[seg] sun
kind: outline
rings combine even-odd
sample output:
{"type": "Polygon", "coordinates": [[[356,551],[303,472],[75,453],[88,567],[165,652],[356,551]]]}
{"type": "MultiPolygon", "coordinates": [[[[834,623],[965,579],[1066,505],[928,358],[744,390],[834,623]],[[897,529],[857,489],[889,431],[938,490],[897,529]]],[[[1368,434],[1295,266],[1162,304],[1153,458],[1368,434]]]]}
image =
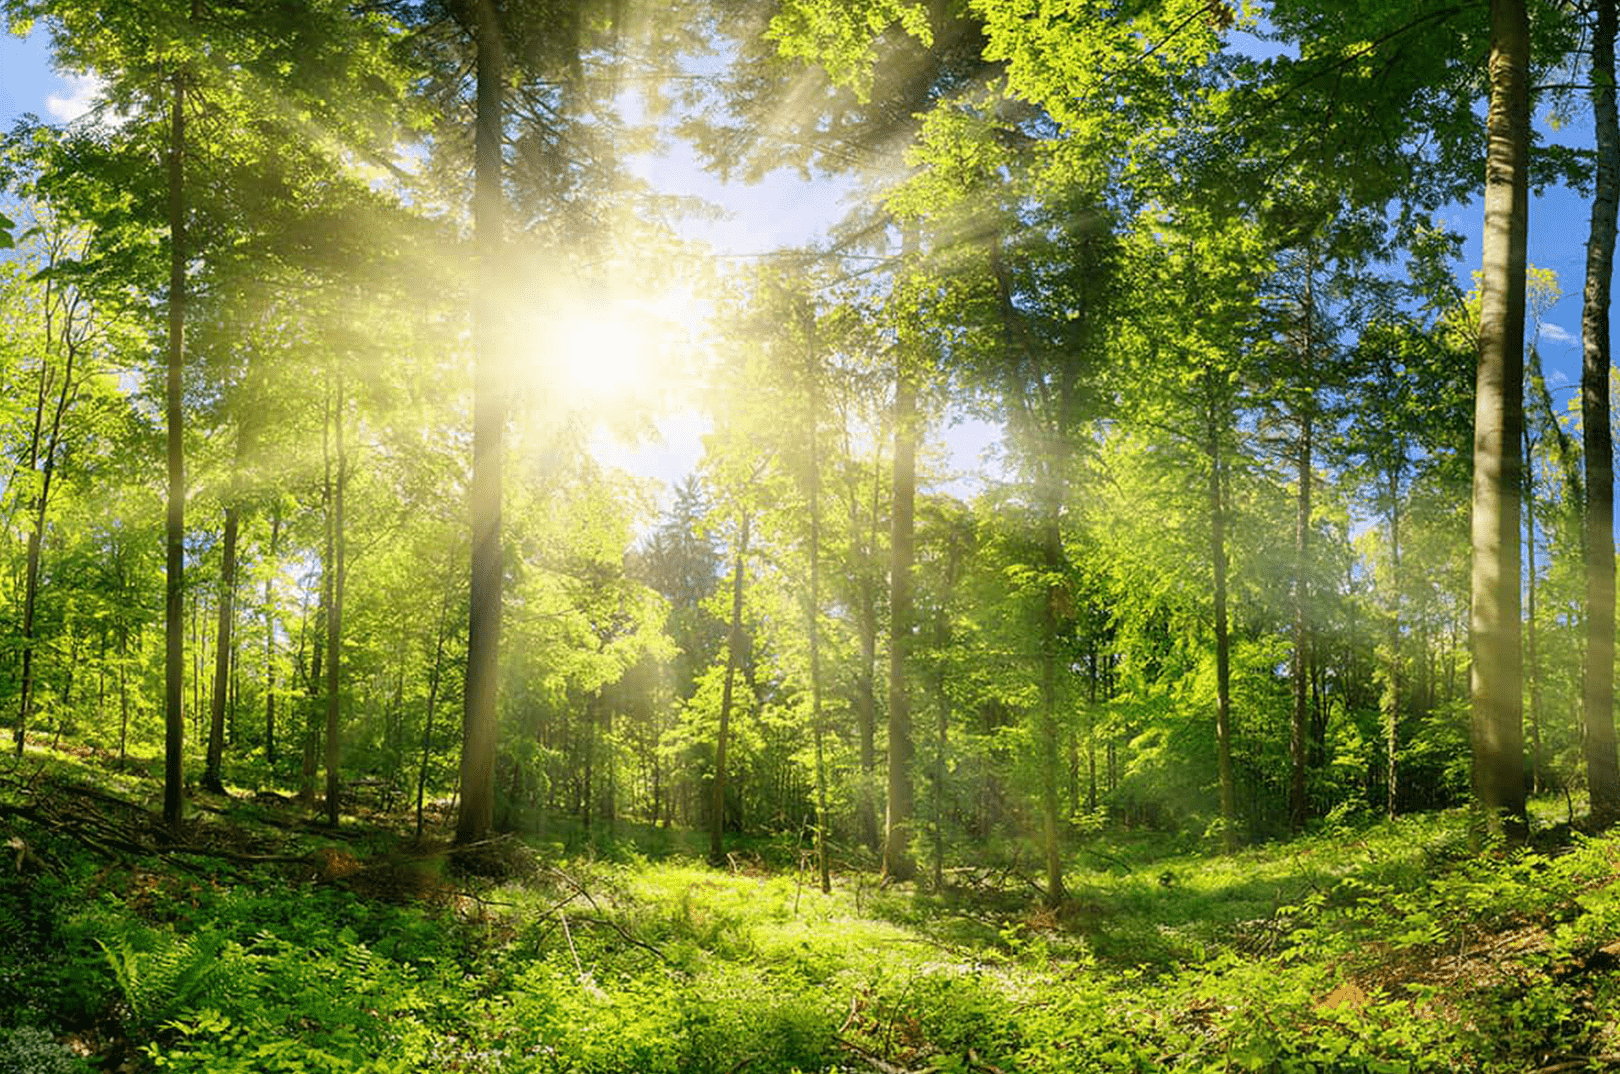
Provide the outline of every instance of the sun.
{"type": "Polygon", "coordinates": [[[680,382],[683,370],[691,369],[704,350],[711,314],[710,304],[684,288],[656,295],[600,296],[569,302],[544,323],[534,323],[530,338],[520,342],[532,375],[541,381],[554,400],[583,409],[646,405],[680,382]]]}
{"type": "Polygon", "coordinates": [[[565,397],[583,402],[609,402],[635,395],[645,379],[656,367],[650,356],[660,345],[660,341],[632,323],[606,313],[572,316],[559,326],[555,364],[555,386],[565,397]]]}

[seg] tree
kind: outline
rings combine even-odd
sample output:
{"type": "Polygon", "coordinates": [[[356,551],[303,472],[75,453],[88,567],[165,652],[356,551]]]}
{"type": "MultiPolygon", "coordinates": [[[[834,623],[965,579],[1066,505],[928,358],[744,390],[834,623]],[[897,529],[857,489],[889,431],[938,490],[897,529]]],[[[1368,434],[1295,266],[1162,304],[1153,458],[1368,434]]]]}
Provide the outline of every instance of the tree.
{"type": "MultiPolygon", "coordinates": [[[[167,299],[167,334],[165,396],[167,483],[165,545],[165,758],[164,823],[177,832],[183,817],[184,683],[184,638],[183,634],[185,490],[183,385],[188,263],[193,253],[187,246],[186,155],[186,91],[188,75],[180,56],[167,57],[174,70],[170,77],[170,132],[167,150],[169,251],[170,272],[167,299]]],[[[192,0],[193,17],[198,11],[198,0],[192,0]]]]}
{"type": "Polygon", "coordinates": [[[101,306],[74,276],[89,251],[90,235],[82,228],[46,213],[30,232],[43,262],[33,278],[44,282],[37,313],[41,321],[35,345],[37,366],[33,399],[31,430],[18,469],[25,474],[29,519],[21,628],[21,671],[19,710],[14,737],[16,752],[21,755],[35,703],[36,683],[36,625],[43,545],[57,467],[65,449],[65,419],[94,373],[88,367],[104,331],[101,306]]]}
{"type": "Polygon", "coordinates": [[[122,126],[73,139],[71,160],[105,185],[129,196],[111,200],[124,217],[147,233],[112,263],[157,293],[152,260],[140,257],[162,231],[167,239],[163,403],[166,436],[165,739],[164,820],[174,830],[182,820],[184,713],[185,389],[193,283],[237,237],[228,226],[232,200],[321,173],[346,150],[374,160],[391,153],[390,107],[378,103],[397,88],[385,55],[393,25],[378,18],[356,19],[345,4],[323,2],[260,10],[193,0],[184,6],[151,0],[104,6],[72,0],[8,0],[4,11],[13,22],[48,21],[58,62],[69,69],[93,71],[106,78],[105,100],[128,116],[122,126]],[[151,149],[162,142],[161,170],[153,165],[151,149]]]}
{"type": "Polygon", "coordinates": [[[1583,719],[1586,730],[1584,743],[1591,822],[1599,829],[1620,820],[1620,764],[1617,760],[1614,724],[1615,570],[1613,519],[1613,448],[1610,421],[1610,312],[1617,211],[1620,200],[1620,116],[1616,104],[1615,46],[1617,27],[1616,0],[1595,0],[1595,20],[1591,42],[1592,99],[1597,154],[1582,316],[1583,361],[1581,387],[1582,440],[1585,463],[1585,525],[1586,657],[1584,662],[1583,719]]]}
{"type": "Polygon", "coordinates": [[[745,567],[748,551],[751,516],[744,512],[738,521],[733,552],[733,565],[730,586],[730,613],[723,681],[716,734],[709,828],[709,861],[716,866],[725,865],[724,837],[726,801],[727,750],[729,743],[735,681],[742,658],[743,638],[743,600],[745,567]]]}
{"type": "MultiPolygon", "coordinates": [[[[902,326],[894,351],[894,436],[890,541],[890,598],[887,787],[887,804],[882,866],[885,879],[908,880],[916,873],[910,850],[913,797],[911,769],[914,754],[908,660],[913,632],[915,535],[916,459],[918,437],[917,386],[920,335],[914,326],[902,326]]],[[[907,244],[915,254],[916,227],[908,227],[907,244]]]]}
{"type": "Polygon", "coordinates": [[[477,272],[472,313],[475,356],[473,420],[473,465],[469,499],[472,524],[471,577],[460,804],[455,841],[464,845],[485,838],[493,821],[498,677],[502,595],[501,474],[503,429],[506,419],[500,360],[504,194],[502,190],[504,43],[495,0],[478,0],[474,17],[476,89],[474,222],[477,272]]]}
{"type": "Polygon", "coordinates": [[[1490,98],[1486,124],[1487,138],[1484,244],[1474,436],[1471,611],[1473,775],[1474,791],[1489,831],[1517,836],[1526,829],[1522,736],[1519,521],[1529,153],[1529,20],[1525,0],[1491,0],[1490,98]]]}

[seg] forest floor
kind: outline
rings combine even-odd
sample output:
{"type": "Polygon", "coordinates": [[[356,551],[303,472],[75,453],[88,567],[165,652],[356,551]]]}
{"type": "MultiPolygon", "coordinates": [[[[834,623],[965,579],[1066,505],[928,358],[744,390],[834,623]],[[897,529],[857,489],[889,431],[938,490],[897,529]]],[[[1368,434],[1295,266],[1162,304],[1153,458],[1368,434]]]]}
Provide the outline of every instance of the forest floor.
{"type": "Polygon", "coordinates": [[[1470,850],[1465,814],[1454,812],[1328,830],[1223,856],[1159,835],[1098,833],[1077,846],[1068,867],[1069,901],[1046,911],[1013,856],[945,872],[946,885],[878,885],[867,871],[841,869],[823,896],[806,855],[791,843],[757,844],[718,870],[685,853],[670,833],[628,831],[573,853],[560,844],[501,838],[453,860],[442,840],[416,843],[412,816],[368,809],[333,831],[309,820],[309,810],[278,794],[198,795],[182,840],[171,839],[153,819],[157,784],[144,773],[115,772],[91,757],[35,752],[0,767],[0,833],[11,845],[0,867],[0,1074],[87,1071],[845,1072],[979,1074],[1049,1071],[1507,1071],[1549,1074],[1620,1067],[1620,840],[1546,832],[1533,850],[1470,850]]]}

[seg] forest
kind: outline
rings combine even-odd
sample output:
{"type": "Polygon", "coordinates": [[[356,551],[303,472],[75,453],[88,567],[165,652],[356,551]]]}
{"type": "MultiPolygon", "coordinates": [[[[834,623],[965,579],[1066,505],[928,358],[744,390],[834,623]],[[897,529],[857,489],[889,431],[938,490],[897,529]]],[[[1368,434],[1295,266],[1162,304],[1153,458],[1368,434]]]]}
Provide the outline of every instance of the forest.
{"type": "Polygon", "coordinates": [[[0,722],[11,728],[0,785],[0,1071],[653,1071],[989,1074],[1047,1071],[1604,1071],[1620,1066],[1620,765],[1615,738],[1615,550],[1610,302],[1620,181],[1616,0],[156,0],[0,0],[5,27],[96,88],[91,110],[68,123],[25,116],[0,141],[0,722]],[[1580,197],[1581,281],[1529,262],[1533,200],[1554,189],[1580,197]],[[794,180],[838,192],[838,207],[748,219],[738,192],[794,180]],[[683,428],[696,463],[673,479],[624,462],[683,428]],[[1578,383],[1557,364],[1555,309],[1579,306],[1578,383]],[[755,245],[715,240],[728,213],[755,245]]]}

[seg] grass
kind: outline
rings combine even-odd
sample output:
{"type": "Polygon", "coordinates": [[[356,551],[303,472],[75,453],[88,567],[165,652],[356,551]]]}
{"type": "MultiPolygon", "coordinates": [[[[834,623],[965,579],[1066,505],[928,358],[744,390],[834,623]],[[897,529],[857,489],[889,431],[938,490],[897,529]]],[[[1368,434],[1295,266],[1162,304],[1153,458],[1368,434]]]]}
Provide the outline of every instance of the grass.
{"type": "Polygon", "coordinates": [[[845,871],[825,896],[781,847],[739,857],[736,870],[714,870],[683,849],[683,834],[620,827],[621,838],[570,855],[565,832],[538,846],[504,845],[490,862],[502,880],[459,873],[441,846],[412,847],[407,818],[365,817],[335,838],[279,803],[207,802],[188,837],[225,856],[109,850],[76,837],[95,815],[69,813],[79,786],[135,798],[151,786],[81,758],[49,755],[0,783],[0,808],[38,863],[0,879],[0,1054],[39,1070],[696,1072],[929,1071],[935,1074],[1096,1071],[1566,1071],[1611,1069],[1620,1062],[1620,841],[1606,837],[1533,852],[1469,851],[1466,817],[1456,812],[1326,831],[1221,857],[1157,837],[1088,837],[1069,862],[1070,901],[1058,912],[1043,910],[1011,872],[964,873],[944,892],[876,886],[869,875],[845,871]]]}

